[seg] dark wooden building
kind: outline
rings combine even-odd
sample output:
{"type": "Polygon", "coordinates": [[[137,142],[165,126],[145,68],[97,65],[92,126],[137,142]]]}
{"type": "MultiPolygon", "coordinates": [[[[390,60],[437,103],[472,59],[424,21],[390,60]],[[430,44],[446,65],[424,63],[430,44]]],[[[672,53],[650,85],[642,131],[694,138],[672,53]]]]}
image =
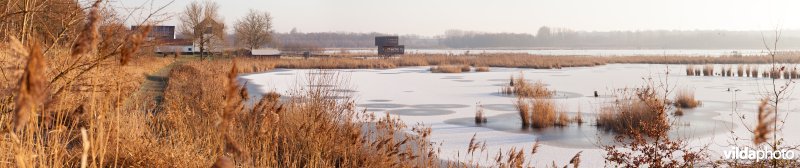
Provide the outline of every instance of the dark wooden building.
{"type": "Polygon", "coordinates": [[[399,37],[397,36],[379,36],[375,37],[375,44],[378,48],[378,54],[384,56],[400,55],[404,54],[404,45],[399,45],[399,37]]]}

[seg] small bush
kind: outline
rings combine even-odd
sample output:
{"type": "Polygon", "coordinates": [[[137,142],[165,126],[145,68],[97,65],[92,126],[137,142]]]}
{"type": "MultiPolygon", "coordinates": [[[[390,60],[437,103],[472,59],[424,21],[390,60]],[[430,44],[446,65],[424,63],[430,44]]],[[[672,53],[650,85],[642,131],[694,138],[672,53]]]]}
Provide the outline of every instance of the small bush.
{"type": "MultiPolygon", "coordinates": [[[[440,65],[438,66],[433,67],[429,70],[433,73],[459,73],[464,72],[463,68],[459,66],[453,65],[440,65]]],[[[469,72],[469,70],[466,71],[469,72]]]]}
{"type": "MultiPolygon", "coordinates": [[[[531,126],[534,128],[545,128],[556,125],[557,121],[556,122],[557,116],[556,109],[555,105],[553,101],[549,99],[536,99],[532,101],[532,105],[531,126]]],[[[563,124],[566,125],[568,121],[563,124]]]]}
{"type": "Polygon", "coordinates": [[[481,66],[477,67],[475,71],[478,72],[488,72],[490,71],[489,67],[485,66],[481,66]]]}
{"type": "Polygon", "coordinates": [[[706,64],[703,69],[704,75],[705,76],[715,76],[713,75],[714,71],[714,66],[710,64],[706,64]]]}
{"type": "Polygon", "coordinates": [[[675,96],[674,105],[681,108],[694,108],[701,104],[700,103],[699,101],[695,99],[693,91],[686,89],[682,89],[677,91],[675,96]]]}
{"type": "Polygon", "coordinates": [[[598,126],[612,132],[624,134],[629,134],[640,133],[649,136],[659,136],[666,133],[670,126],[666,118],[664,101],[659,99],[656,91],[648,87],[635,89],[634,92],[623,92],[620,97],[614,102],[602,108],[596,120],[598,126]]]}
{"type": "Polygon", "coordinates": [[[520,77],[515,79],[512,75],[509,86],[505,86],[501,89],[501,93],[510,95],[513,94],[518,97],[535,98],[551,98],[553,94],[553,91],[550,91],[542,81],[537,81],[532,84],[527,82],[522,74],[520,74],[520,77]]]}

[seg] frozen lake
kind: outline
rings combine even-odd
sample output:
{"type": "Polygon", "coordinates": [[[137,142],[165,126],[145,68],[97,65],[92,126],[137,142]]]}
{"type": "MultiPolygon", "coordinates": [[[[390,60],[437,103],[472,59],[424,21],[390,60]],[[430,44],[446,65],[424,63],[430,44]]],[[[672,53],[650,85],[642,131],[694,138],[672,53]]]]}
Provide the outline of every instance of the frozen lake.
{"type": "MultiPolygon", "coordinates": [[[[700,49],[665,49],[661,50],[657,49],[626,50],[622,49],[563,49],[541,49],[537,50],[519,49],[406,49],[405,54],[451,54],[455,55],[472,54],[476,54],[517,53],[521,53],[537,55],[570,56],[661,56],[665,55],[682,56],[714,56],[737,55],[751,56],[752,55],[765,55],[767,50],[741,49],[708,49],[704,50],[700,49]]],[[[377,54],[377,49],[326,49],[324,53],[329,54],[333,54],[345,52],[349,53],[368,54],[377,54]]],[[[792,50],[785,50],[788,52],[792,52],[792,50]]]]}
{"type": "MultiPolygon", "coordinates": [[[[599,130],[594,126],[594,117],[603,105],[615,100],[611,97],[615,89],[639,87],[644,83],[642,78],[650,76],[659,81],[664,79],[667,65],[633,64],[612,64],[603,66],[557,69],[491,68],[491,72],[452,73],[430,73],[427,67],[409,67],[383,70],[361,69],[327,70],[349,79],[350,89],[338,89],[339,92],[352,93],[360,108],[381,115],[388,113],[398,117],[410,126],[419,123],[429,125],[432,129],[431,141],[442,144],[440,158],[455,160],[460,156],[462,160],[468,160],[466,153],[470,138],[476,133],[478,140],[487,142],[488,153],[475,157],[493,160],[500,148],[504,152],[513,147],[529,149],[537,138],[542,144],[538,153],[532,156],[535,166],[539,167],[554,162],[562,166],[577,152],[582,151],[582,165],[603,165],[605,152],[597,148],[599,144],[612,140],[612,136],[599,130]],[[540,80],[547,84],[548,88],[557,91],[553,101],[572,116],[580,111],[587,122],[583,125],[571,124],[566,127],[556,127],[544,129],[521,129],[518,113],[513,104],[517,98],[498,94],[501,87],[508,84],[509,77],[523,72],[528,81],[540,80]],[[489,123],[482,126],[474,125],[474,116],[477,102],[483,105],[489,123]],[[593,97],[593,91],[599,91],[600,97],[593,97]]],[[[713,159],[719,159],[723,150],[730,150],[733,135],[750,140],[752,134],[745,129],[752,126],[759,99],[764,95],[771,81],[766,78],[686,76],[684,65],[670,65],[669,84],[678,88],[687,88],[695,91],[696,98],[702,101],[702,106],[684,111],[685,116],[669,116],[676,123],[670,134],[674,137],[687,138],[692,146],[709,145],[713,159]],[[748,116],[744,123],[735,117],[734,110],[748,116]],[[732,92],[728,89],[741,91],[732,92]]],[[[317,70],[300,70],[279,69],[269,72],[240,75],[240,80],[246,80],[250,95],[259,95],[268,91],[274,91],[284,94],[291,89],[310,87],[303,84],[308,73],[317,70]]],[[[781,117],[787,117],[783,133],[778,136],[783,137],[788,145],[800,145],[800,134],[792,134],[800,125],[800,118],[797,114],[796,96],[790,94],[790,99],[781,106],[781,117]]],[[[741,140],[740,144],[751,144],[746,140],[741,140]]]]}

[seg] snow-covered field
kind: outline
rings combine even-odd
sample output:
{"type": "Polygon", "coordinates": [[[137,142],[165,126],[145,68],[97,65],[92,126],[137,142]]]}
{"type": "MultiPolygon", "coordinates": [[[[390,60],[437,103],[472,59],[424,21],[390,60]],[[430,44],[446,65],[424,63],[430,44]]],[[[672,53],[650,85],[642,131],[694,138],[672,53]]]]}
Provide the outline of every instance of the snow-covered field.
{"type": "MultiPolygon", "coordinates": [[[[491,72],[475,72],[450,74],[429,72],[427,67],[411,67],[381,70],[362,69],[330,70],[349,80],[350,89],[339,89],[340,92],[352,93],[360,108],[379,114],[387,113],[397,116],[409,125],[420,123],[428,125],[432,128],[432,142],[441,142],[441,158],[469,160],[465,155],[470,140],[475,133],[478,140],[487,142],[488,152],[473,157],[491,161],[501,149],[505,152],[513,147],[529,149],[537,138],[543,143],[537,154],[530,156],[534,165],[545,165],[554,162],[560,165],[566,164],[575,153],[582,151],[582,166],[602,165],[605,153],[598,148],[598,144],[610,141],[612,137],[594,127],[594,116],[604,104],[614,100],[611,96],[615,89],[638,87],[645,83],[643,78],[652,77],[658,84],[668,78],[669,85],[678,88],[688,88],[695,91],[696,98],[702,101],[702,106],[692,110],[684,110],[685,116],[671,118],[676,124],[671,134],[676,137],[688,138],[692,146],[708,145],[712,153],[712,159],[719,159],[723,150],[730,150],[733,135],[743,138],[739,143],[748,145],[752,136],[746,128],[752,126],[759,99],[766,93],[772,81],[765,78],[730,77],[708,77],[686,76],[684,65],[669,65],[670,75],[665,77],[666,65],[632,64],[613,64],[596,67],[570,68],[548,70],[508,68],[491,68],[491,72]],[[572,124],[567,127],[559,127],[537,130],[522,130],[517,112],[513,104],[515,98],[497,93],[501,87],[508,84],[510,76],[523,73],[528,81],[542,80],[551,89],[556,90],[555,102],[573,116],[579,111],[588,122],[580,126],[572,124]],[[473,123],[477,103],[482,105],[488,118],[487,125],[477,126],[473,123]],[[746,115],[744,122],[738,119],[734,110],[741,115],[746,115]],[[597,98],[592,95],[595,90],[601,95],[597,98]]],[[[317,70],[293,70],[280,69],[270,72],[241,75],[239,79],[247,82],[248,91],[254,96],[273,90],[282,93],[302,87],[307,74],[317,70]]],[[[788,145],[800,145],[800,134],[793,133],[800,128],[800,119],[796,104],[798,95],[791,94],[787,102],[781,105],[781,117],[785,117],[786,123],[780,135],[788,145]]]]}

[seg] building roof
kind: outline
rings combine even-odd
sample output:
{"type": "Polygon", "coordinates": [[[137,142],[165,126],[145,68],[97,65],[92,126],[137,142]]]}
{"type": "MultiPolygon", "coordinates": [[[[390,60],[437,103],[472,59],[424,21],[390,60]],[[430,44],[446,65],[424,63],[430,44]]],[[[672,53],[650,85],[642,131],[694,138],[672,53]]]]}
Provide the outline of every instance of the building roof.
{"type": "Polygon", "coordinates": [[[279,50],[271,48],[262,48],[260,49],[254,49],[251,51],[251,55],[256,56],[265,56],[276,55],[280,55],[281,53],[279,50]]]}

